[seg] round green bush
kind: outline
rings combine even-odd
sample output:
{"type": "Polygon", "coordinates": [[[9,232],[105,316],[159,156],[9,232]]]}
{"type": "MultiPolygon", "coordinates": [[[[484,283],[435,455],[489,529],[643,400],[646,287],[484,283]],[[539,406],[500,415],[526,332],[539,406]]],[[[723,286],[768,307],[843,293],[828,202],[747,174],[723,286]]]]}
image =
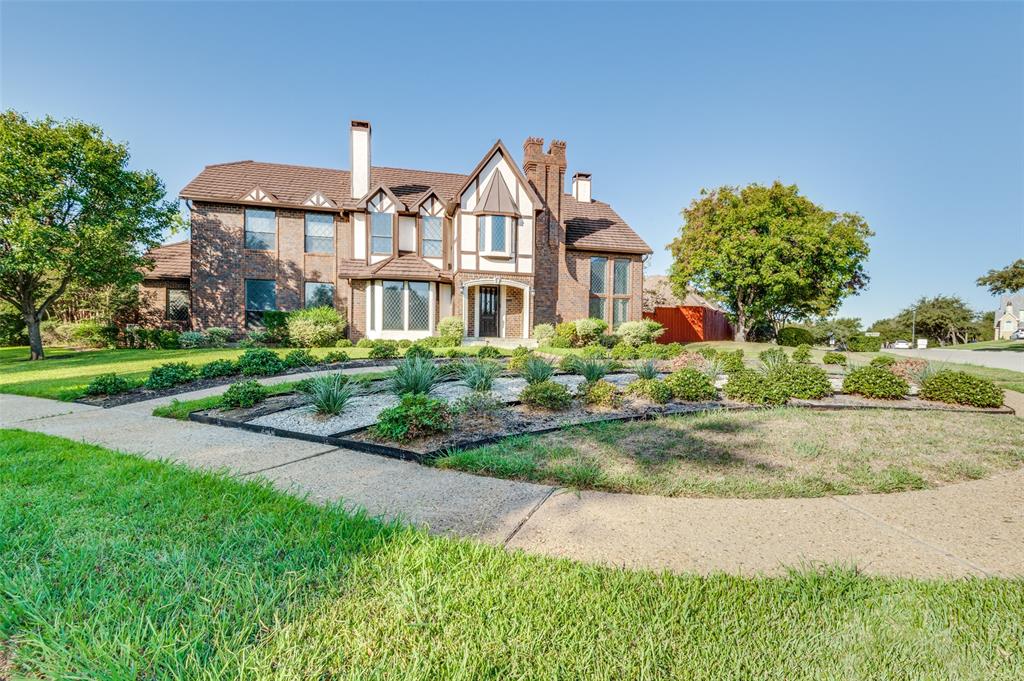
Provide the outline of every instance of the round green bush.
{"type": "Polygon", "coordinates": [[[327,364],[340,363],[350,361],[350,356],[345,352],[341,350],[327,352],[322,361],[327,364]]]}
{"type": "Polygon", "coordinates": [[[285,366],[289,368],[311,367],[319,363],[311,354],[308,350],[302,348],[293,350],[287,353],[283,359],[285,366]]]}
{"type": "Polygon", "coordinates": [[[427,359],[431,359],[435,357],[435,353],[429,348],[418,343],[409,346],[404,355],[406,358],[411,357],[419,357],[427,359]]]}
{"type": "Polygon", "coordinates": [[[477,354],[478,357],[486,359],[493,359],[501,357],[501,352],[495,347],[487,345],[481,348],[477,354]]]}
{"type": "Polygon", "coordinates": [[[724,390],[725,395],[731,399],[752,404],[770,406],[777,406],[785,404],[789,398],[786,387],[776,380],[772,380],[769,376],[750,369],[743,369],[729,374],[724,390]]]}
{"type": "Polygon", "coordinates": [[[457,345],[461,344],[464,333],[464,329],[461,317],[455,316],[447,316],[440,320],[437,325],[437,330],[438,336],[448,340],[448,345],[457,345]]]}
{"type": "Polygon", "coordinates": [[[742,349],[738,349],[730,352],[726,351],[718,352],[713,355],[709,356],[703,353],[699,353],[710,359],[716,358],[722,362],[722,370],[727,374],[739,371],[744,371],[746,367],[743,361],[744,354],[742,349]]]}
{"type": "Polygon", "coordinates": [[[621,338],[623,343],[633,347],[638,347],[645,344],[653,342],[665,332],[665,328],[659,323],[649,319],[623,322],[615,331],[621,338]]]}
{"type": "Polygon", "coordinates": [[[371,430],[377,437],[387,440],[403,442],[420,437],[450,431],[452,426],[453,414],[447,402],[421,394],[404,394],[398,405],[384,410],[378,415],[378,422],[371,430]]]}
{"type": "Polygon", "coordinates": [[[563,337],[559,336],[555,336],[549,341],[548,345],[553,348],[558,348],[563,349],[571,347],[571,341],[563,337]]]}
{"type": "Polygon", "coordinates": [[[603,359],[608,357],[610,353],[602,345],[595,343],[580,348],[580,350],[577,357],[584,359],[603,359]]]}
{"type": "Polygon", "coordinates": [[[544,323],[534,326],[533,331],[533,337],[537,340],[540,345],[547,345],[555,335],[555,329],[553,325],[544,323]]]}
{"type": "Polygon", "coordinates": [[[788,398],[807,399],[819,399],[832,394],[832,387],[827,374],[823,368],[803,364],[789,363],[777,368],[768,374],[768,380],[773,381],[784,391],[788,398]]]}
{"type": "Polygon", "coordinates": [[[346,320],[336,309],[330,306],[318,306],[296,310],[289,313],[286,319],[287,336],[290,343],[297,347],[331,347],[343,336],[346,326],[346,320]]]}
{"type": "Polygon", "coordinates": [[[194,380],[199,377],[198,369],[186,362],[174,362],[160,365],[152,369],[145,383],[145,387],[152,390],[168,389],[194,380]]]}
{"type": "Polygon", "coordinates": [[[845,366],[847,363],[847,358],[843,353],[829,351],[824,354],[823,359],[823,363],[829,365],[841,365],[845,366]]]}
{"type": "Polygon", "coordinates": [[[884,368],[875,366],[866,366],[853,369],[846,376],[843,383],[843,391],[852,394],[857,394],[872,398],[885,399],[902,399],[909,393],[909,386],[906,381],[884,368]]]}
{"type": "Polygon", "coordinates": [[[264,400],[268,394],[267,389],[256,380],[249,380],[232,384],[223,395],[221,399],[223,405],[234,408],[249,408],[264,400]]]}
{"type": "Polygon", "coordinates": [[[361,348],[372,348],[374,345],[374,340],[367,338],[362,338],[356,343],[356,347],[361,348]]]}
{"type": "Polygon", "coordinates": [[[809,363],[811,359],[811,346],[807,344],[801,344],[796,347],[791,356],[793,362],[804,364],[809,363]]]}
{"type": "Polygon", "coordinates": [[[702,372],[693,368],[683,368],[672,373],[663,380],[671,391],[674,398],[678,400],[696,402],[714,400],[717,396],[717,392],[710,378],[702,372]]]}
{"type": "Polygon", "coordinates": [[[609,382],[604,380],[600,380],[593,382],[586,382],[580,385],[577,392],[585,404],[606,407],[614,407],[618,405],[620,401],[620,397],[616,386],[609,382]]]}
{"type": "Polygon", "coordinates": [[[369,358],[374,359],[393,359],[398,357],[399,353],[399,349],[397,343],[384,341],[374,341],[368,354],[369,358]]]}
{"type": "Polygon", "coordinates": [[[244,376],[271,375],[281,373],[286,367],[284,361],[273,351],[266,348],[249,348],[238,358],[237,364],[240,371],[244,376]]]}
{"type": "Polygon", "coordinates": [[[518,373],[524,366],[528,358],[532,356],[531,350],[523,346],[518,346],[513,350],[512,355],[507,364],[506,367],[508,371],[518,373]]]}
{"type": "Polygon", "coordinates": [[[576,341],[576,326],[575,322],[560,322],[555,327],[555,336],[568,342],[570,344],[565,347],[569,347],[576,341]]]}
{"type": "Polygon", "coordinates": [[[920,398],[947,403],[989,408],[995,408],[1003,406],[1003,393],[991,380],[974,376],[961,371],[941,370],[924,379],[920,391],[920,398]]]}
{"type": "Polygon", "coordinates": [[[561,410],[569,407],[572,400],[570,393],[562,384],[546,380],[527,385],[519,395],[519,400],[524,404],[537,408],[552,410],[561,410]]]}
{"type": "Polygon", "coordinates": [[[335,348],[349,348],[353,346],[352,341],[346,338],[342,338],[335,342],[335,348]]]}
{"type": "Polygon", "coordinates": [[[639,358],[639,354],[636,348],[624,342],[620,342],[611,348],[611,357],[619,361],[631,360],[639,358]]]}
{"type": "Polygon", "coordinates": [[[84,391],[86,395],[95,396],[106,396],[120,394],[128,391],[136,387],[137,383],[131,380],[113,373],[107,373],[95,377],[86,387],[84,391]]]}
{"type": "Polygon", "coordinates": [[[872,359],[869,364],[872,366],[887,368],[895,364],[897,360],[893,356],[882,355],[872,359]]]}
{"type": "Polygon", "coordinates": [[[608,329],[608,324],[604,320],[596,318],[586,318],[575,321],[575,325],[576,343],[582,345],[586,345],[594,342],[608,329]]]}
{"type": "Polygon", "coordinates": [[[641,345],[637,347],[637,354],[640,359],[670,359],[673,355],[673,351],[668,346],[653,342],[649,342],[641,345]]]}
{"type": "Polygon", "coordinates": [[[222,359],[209,362],[201,366],[199,372],[201,377],[207,379],[218,378],[231,375],[238,373],[239,369],[235,361],[226,359],[222,359]]]}
{"type": "Polygon", "coordinates": [[[870,337],[861,335],[857,335],[850,338],[847,344],[848,350],[856,352],[877,352],[881,349],[882,341],[881,337],[870,337]]]}
{"type": "Polygon", "coordinates": [[[673,391],[666,382],[656,379],[650,379],[638,378],[628,385],[627,390],[630,394],[645,398],[657,404],[663,404],[668,402],[673,396],[673,391]]]}
{"type": "Polygon", "coordinates": [[[814,338],[811,331],[801,327],[789,326],[779,330],[776,339],[778,346],[796,347],[803,344],[809,346],[814,343],[814,338]]]}

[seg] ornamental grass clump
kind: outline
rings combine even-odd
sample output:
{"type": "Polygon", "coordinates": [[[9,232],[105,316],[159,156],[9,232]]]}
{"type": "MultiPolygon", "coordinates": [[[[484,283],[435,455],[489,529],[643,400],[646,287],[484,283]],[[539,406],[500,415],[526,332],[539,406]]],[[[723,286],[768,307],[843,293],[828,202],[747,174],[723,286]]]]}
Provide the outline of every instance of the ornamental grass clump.
{"type": "Polygon", "coordinates": [[[717,392],[712,382],[705,373],[693,368],[683,368],[671,374],[664,379],[664,383],[671,391],[673,397],[678,400],[684,401],[699,402],[713,400],[717,397],[717,392]]]}
{"type": "Polygon", "coordinates": [[[863,366],[852,369],[846,376],[843,383],[843,391],[852,394],[858,394],[869,398],[886,399],[903,399],[909,392],[909,385],[905,380],[897,376],[887,369],[876,366],[863,366]]]}
{"type": "Polygon", "coordinates": [[[655,362],[652,360],[646,360],[642,361],[639,361],[632,365],[633,371],[639,379],[656,379],[658,376],[658,371],[655,362]]]}
{"type": "Polygon", "coordinates": [[[529,384],[534,384],[547,381],[554,375],[555,367],[549,362],[543,358],[538,356],[530,356],[524,361],[519,373],[522,378],[529,384]]]}
{"type": "Polygon", "coordinates": [[[612,365],[610,361],[599,358],[579,358],[574,362],[573,367],[574,373],[581,375],[587,383],[593,383],[602,379],[611,371],[612,365]]]}
{"type": "Polygon", "coordinates": [[[355,388],[351,385],[347,376],[339,373],[313,377],[304,388],[304,392],[309,396],[310,403],[314,406],[316,413],[323,415],[337,415],[341,413],[350,400],[355,394],[355,388]]]}
{"type": "Polygon", "coordinates": [[[391,373],[388,386],[392,393],[399,396],[410,394],[429,394],[444,376],[443,372],[433,361],[420,357],[414,356],[403,359],[391,373]]]}
{"type": "Polygon", "coordinates": [[[398,405],[384,410],[379,414],[377,423],[370,430],[371,434],[380,439],[399,442],[405,442],[421,437],[451,431],[453,419],[452,409],[445,401],[429,397],[425,394],[415,394],[409,393],[402,396],[398,405]]]}
{"type": "Polygon", "coordinates": [[[921,384],[920,397],[929,400],[985,408],[994,408],[1001,407],[1003,403],[1003,392],[990,380],[974,376],[962,371],[940,370],[927,377],[921,384]]]}
{"type": "Polygon", "coordinates": [[[789,363],[789,359],[785,351],[780,348],[773,348],[762,351],[759,355],[759,358],[765,370],[770,371],[774,370],[789,363]]]}
{"type": "Polygon", "coordinates": [[[488,392],[492,390],[495,379],[500,375],[503,369],[501,365],[493,360],[477,359],[462,363],[459,370],[462,382],[474,392],[488,392]]]}

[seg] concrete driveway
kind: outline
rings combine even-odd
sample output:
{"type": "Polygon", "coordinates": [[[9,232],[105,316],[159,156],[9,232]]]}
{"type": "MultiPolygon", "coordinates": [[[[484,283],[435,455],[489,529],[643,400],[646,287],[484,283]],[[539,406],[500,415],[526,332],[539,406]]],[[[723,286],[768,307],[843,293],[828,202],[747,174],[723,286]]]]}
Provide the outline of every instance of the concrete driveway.
{"type": "Polygon", "coordinates": [[[938,348],[930,348],[925,350],[915,349],[905,350],[887,349],[883,351],[888,354],[922,358],[930,361],[977,365],[986,367],[1024,372],[1024,353],[1010,350],[999,351],[983,350],[953,350],[938,348]]]}

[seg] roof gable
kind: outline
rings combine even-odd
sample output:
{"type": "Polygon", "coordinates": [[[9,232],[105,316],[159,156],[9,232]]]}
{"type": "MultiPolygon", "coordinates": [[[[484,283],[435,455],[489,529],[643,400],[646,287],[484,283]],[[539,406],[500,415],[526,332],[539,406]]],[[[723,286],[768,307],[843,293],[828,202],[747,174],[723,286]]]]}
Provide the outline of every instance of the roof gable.
{"type": "Polygon", "coordinates": [[[523,174],[518,165],[514,160],[501,140],[499,138],[469,174],[465,181],[456,193],[456,198],[460,200],[473,183],[477,180],[496,154],[500,154],[530,201],[535,209],[540,207],[543,203],[539,196],[523,174]]]}
{"type": "Polygon", "coordinates": [[[480,198],[475,207],[475,212],[480,213],[521,215],[518,207],[500,172],[493,172],[487,186],[481,194],[480,198]]]}

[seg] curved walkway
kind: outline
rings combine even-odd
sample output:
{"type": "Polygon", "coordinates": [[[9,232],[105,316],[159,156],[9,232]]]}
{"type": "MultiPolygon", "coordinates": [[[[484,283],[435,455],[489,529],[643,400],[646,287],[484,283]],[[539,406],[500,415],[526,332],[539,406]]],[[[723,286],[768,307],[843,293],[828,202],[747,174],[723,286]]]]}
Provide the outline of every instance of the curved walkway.
{"type": "MultiPolygon", "coordinates": [[[[337,501],[389,517],[399,517],[439,533],[466,536],[524,551],[627,567],[703,573],[721,571],[743,574],[778,574],[788,568],[820,563],[854,565],[869,574],[931,577],[1000,575],[1024,577],[1024,470],[933,490],[884,495],[768,500],[675,498],[569,491],[548,486],[443,471],[348,450],[238,430],[152,417],[143,403],[110,409],[0,394],[0,427],[20,428],[80,440],[152,458],[166,459],[199,468],[226,469],[241,476],[260,475],[282,488],[321,501],[337,501]]],[[[1024,414],[1024,396],[1008,392],[1008,403],[1024,414]]]]}

